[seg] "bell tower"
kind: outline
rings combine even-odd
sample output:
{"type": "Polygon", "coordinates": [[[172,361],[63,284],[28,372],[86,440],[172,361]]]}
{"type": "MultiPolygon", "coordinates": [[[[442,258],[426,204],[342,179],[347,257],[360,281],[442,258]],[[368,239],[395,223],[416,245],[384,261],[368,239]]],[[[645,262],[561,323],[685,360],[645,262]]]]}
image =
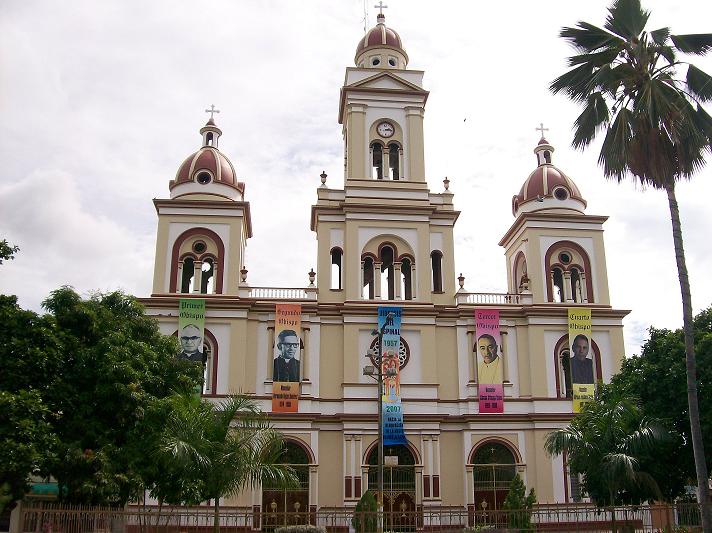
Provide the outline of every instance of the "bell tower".
{"type": "Polygon", "coordinates": [[[455,290],[453,240],[453,226],[460,212],[454,211],[447,179],[442,193],[430,193],[426,181],[424,158],[424,112],[429,92],[423,88],[423,71],[408,69],[409,58],[396,31],[386,26],[384,14],[379,13],[376,24],[359,40],[354,59],[356,67],[347,67],[339,103],[339,117],[344,143],[344,190],[327,188],[325,175],[318,191],[318,202],[312,209],[312,230],[316,232],[319,244],[318,281],[320,288],[331,287],[331,291],[319,291],[320,300],[338,302],[364,300],[415,301],[427,303],[452,304],[455,290]]]}
{"type": "Polygon", "coordinates": [[[219,112],[211,105],[211,117],[199,131],[203,142],[198,150],[186,158],[169,184],[170,198],[153,200],[158,216],[158,228],[153,288],[153,295],[182,293],[238,295],[239,270],[244,263],[246,241],[251,235],[250,204],[244,201],[245,184],[237,180],[232,162],[217,148],[222,132],[215,122],[212,114],[219,112]]]}
{"type": "Polygon", "coordinates": [[[603,224],[608,217],[585,214],[587,204],[575,182],[563,171],[552,164],[554,148],[543,135],[545,129],[541,125],[542,136],[534,149],[537,165],[524,182],[518,194],[512,197],[512,212],[516,219],[499,244],[505,248],[508,268],[508,293],[532,294],[533,303],[596,304],[610,305],[603,233],[603,224]]]}

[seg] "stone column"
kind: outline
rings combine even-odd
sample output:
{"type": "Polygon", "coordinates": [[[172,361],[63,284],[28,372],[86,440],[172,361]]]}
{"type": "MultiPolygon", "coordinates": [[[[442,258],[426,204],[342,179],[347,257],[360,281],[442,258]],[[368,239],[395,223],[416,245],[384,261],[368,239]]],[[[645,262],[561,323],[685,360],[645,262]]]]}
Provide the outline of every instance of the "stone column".
{"type": "Polygon", "coordinates": [[[202,262],[196,260],[194,263],[193,293],[201,293],[202,273],[202,262]]]}
{"type": "Polygon", "coordinates": [[[217,261],[214,261],[213,266],[213,283],[212,294],[217,294],[218,281],[218,277],[219,273],[218,268],[217,261]]]}
{"type": "Polygon", "coordinates": [[[374,299],[381,299],[381,278],[382,274],[381,269],[381,262],[374,262],[374,276],[373,274],[374,282],[374,299]]]}
{"type": "Polygon", "coordinates": [[[572,294],[573,294],[571,283],[571,274],[568,270],[563,273],[563,285],[564,291],[563,300],[567,302],[573,302],[572,294]]]}
{"type": "Polygon", "coordinates": [[[401,275],[402,277],[401,266],[402,266],[401,262],[394,262],[393,274],[394,280],[394,295],[396,300],[402,300],[401,285],[401,275]]]}
{"type": "Polygon", "coordinates": [[[587,278],[585,272],[581,271],[580,274],[581,291],[582,295],[583,303],[588,303],[589,299],[589,296],[587,290],[587,278]]]}

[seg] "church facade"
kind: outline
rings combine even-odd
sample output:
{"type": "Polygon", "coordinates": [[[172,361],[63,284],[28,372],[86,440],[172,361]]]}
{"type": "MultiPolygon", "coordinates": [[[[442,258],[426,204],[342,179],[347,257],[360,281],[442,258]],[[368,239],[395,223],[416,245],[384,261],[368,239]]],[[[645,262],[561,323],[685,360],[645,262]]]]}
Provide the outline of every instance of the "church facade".
{"type": "Polygon", "coordinates": [[[408,56],[398,35],[379,14],[378,23],[359,42],[353,67],[348,67],[339,100],[339,115],[343,130],[345,169],[344,188],[327,188],[325,174],[311,210],[311,228],[318,241],[316,272],[310,272],[310,285],[300,289],[258,288],[248,285],[244,251],[252,232],[249,201],[229,159],[218,149],[221,132],[212,118],[200,131],[203,145],[183,162],[169,186],[169,198],[154,200],[158,223],[153,291],[143,302],[167,335],[177,333],[180,300],[205,300],[203,353],[205,397],[216,398],[239,391],[253,396],[288,440],[288,460],[299,473],[301,486],[287,492],[264,486],[225,503],[260,512],[307,511],[352,507],[369,487],[374,489],[378,431],[376,383],[364,371],[364,365],[377,365],[382,348],[373,333],[378,327],[378,308],[399,309],[398,384],[406,444],[386,445],[386,509],[404,510],[497,508],[501,505],[512,477],[518,472],[527,486],[535,488],[540,502],[577,501],[580,497],[577,480],[568,475],[563,457],[548,457],[543,446],[548,431],[566,425],[573,415],[568,310],[590,310],[590,362],[587,371],[606,383],[619,370],[624,351],[622,321],[627,312],[610,306],[603,232],[606,217],[586,214],[586,202],[575,183],[552,163],[554,149],[543,137],[534,149],[537,164],[512,200],[513,222],[498,244],[504,249],[508,292],[501,294],[468,292],[455,271],[453,230],[458,218],[446,180],[441,193],[428,190],[424,162],[424,114],[428,96],[421,71],[408,69],[408,56]],[[502,397],[499,412],[482,412],[483,367],[478,365],[477,311],[496,311],[499,341],[494,348],[502,397]],[[298,398],[292,411],[275,408],[275,382],[287,381],[298,398]],[[277,314],[298,308],[299,322],[283,330],[277,314]]]}

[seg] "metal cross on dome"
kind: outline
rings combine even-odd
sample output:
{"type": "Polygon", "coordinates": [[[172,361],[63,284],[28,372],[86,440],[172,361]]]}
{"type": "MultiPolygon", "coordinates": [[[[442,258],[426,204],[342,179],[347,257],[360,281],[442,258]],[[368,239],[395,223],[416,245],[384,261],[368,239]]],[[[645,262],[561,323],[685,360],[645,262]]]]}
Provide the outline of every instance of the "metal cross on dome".
{"type": "Polygon", "coordinates": [[[388,6],[383,4],[383,0],[379,0],[379,4],[378,5],[374,5],[375,8],[379,8],[380,12],[380,13],[378,14],[383,15],[383,11],[381,11],[385,8],[388,8],[388,6]]]}
{"type": "Polygon", "coordinates": [[[537,128],[535,128],[536,131],[540,131],[541,133],[541,137],[544,138],[544,131],[549,131],[549,129],[548,128],[544,128],[543,123],[540,123],[540,126],[537,128]]]}
{"type": "Polygon", "coordinates": [[[210,119],[213,119],[213,114],[216,113],[220,113],[220,110],[215,109],[214,103],[213,105],[212,103],[210,109],[206,109],[205,112],[211,114],[210,119]]]}

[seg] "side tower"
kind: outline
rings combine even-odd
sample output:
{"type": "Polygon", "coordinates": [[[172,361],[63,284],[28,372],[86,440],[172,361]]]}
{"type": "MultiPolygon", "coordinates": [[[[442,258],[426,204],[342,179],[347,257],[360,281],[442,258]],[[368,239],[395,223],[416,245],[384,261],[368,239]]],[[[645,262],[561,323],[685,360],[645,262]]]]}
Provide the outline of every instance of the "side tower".
{"type": "Polygon", "coordinates": [[[534,150],[538,165],[525,181],[519,193],[512,198],[512,211],[516,219],[499,243],[505,249],[508,277],[508,293],[531,293],[534,304],[549,302],[610,305],[608,282],[602,226],[608,217],[585,214],[586,202],[574,181],[552,163],[553,147],[543,136],[534,150]]]}
{"type": "Polygon", "coordinates": [[[174,179],[169,182],[170,199],[153,199],[158,216],[158,225],[153,290],[153,295],[172,293],[225,294],[238,295],[239,268],[244,264],[245,241],[252,236],[249,203],[244,201],[244,183],[237,181],[233,165],[217,147],[222,132],[211,117],[201,130],[202,146],[182,163],[174,179]]]}
{"type": "Polygon", "coordinates": [[[423,121],[428,92],[422,88],[423,71],[407,69],[408,56],[397,33],[386,26],[384,14],[379,14],[376,25],[359,41],[355,56],[356,67],[347,68],[340,99],[339,122],[343,125],[345,186],[343,190],[327,188],[325,184],[318,189],[318,202],[312,209],[311,227],[318,239],[318,286],[333,289],[319,293],[320,302],[339,302],[365,300],[416,300],[423,303],[452,304],[454,290],[453,227],[459,213],[453,210],[452,193],[430,194],[425,180],[423,121]]]}

